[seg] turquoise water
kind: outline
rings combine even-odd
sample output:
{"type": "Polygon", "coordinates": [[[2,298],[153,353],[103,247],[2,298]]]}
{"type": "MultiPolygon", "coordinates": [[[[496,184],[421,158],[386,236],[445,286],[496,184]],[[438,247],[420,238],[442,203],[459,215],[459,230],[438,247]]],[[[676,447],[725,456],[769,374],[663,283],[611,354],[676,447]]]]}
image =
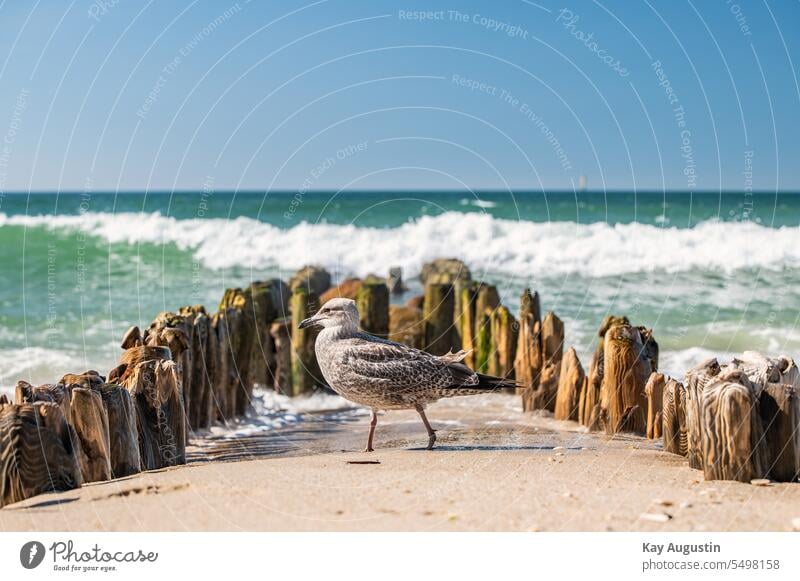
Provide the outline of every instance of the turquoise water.
{"type": "Polygon", "coordinates": [[[702,356],[754,349],[797,356],[800,346],[797,322],[800,298],[800,196],[794,194],[568,193],[373,192],[327,193],[205,193],[52,194],[6,195],[0,198],[0,387],[9,388],[18,378],[39,383],[91,367],[107,372],[119,355],[118,342],[128,325],[147,325],[158,312],[192,302],[215,306],[225,287],[246,284],[249,280],[272,276],[289,277],[294,269],[307,263],[323,264],[338,276],[385,274],[392,265],[402,266],[412,292],[420,291],[414,278],[425,261],[438,256],[460,257],[472,268],[474,276],[497,284],[505,302],[516,307],[518,294],[526,285],[539,289],[545,310],[555,310],[566,322],[567,338],[587,365],[597,325],[606,313],[626,313],[635,323],[653,327],[663,350],[662,367],[677,375],[702,356]]]}

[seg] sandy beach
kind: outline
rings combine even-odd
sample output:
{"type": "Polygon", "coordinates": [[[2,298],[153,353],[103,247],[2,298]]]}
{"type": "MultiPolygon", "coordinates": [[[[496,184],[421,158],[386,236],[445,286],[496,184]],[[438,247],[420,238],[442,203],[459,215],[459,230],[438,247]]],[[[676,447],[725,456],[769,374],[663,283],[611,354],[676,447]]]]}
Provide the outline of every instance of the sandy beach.
{"type": "Polygon", "coordinates": [[[64,493],[43,495],[0,509],[0,530],[92,531],[570,531],[791,531],[793,518],[800,517],[800,488],[789,483],[760,486],[723,481],[705,482],[701,472],[689,469],[684,458],[662,452],[660,443],[632,436],[606,437],[542,415],[522,414],[517,397],[499,395],[443,401],[431,407],[429,416],[440,437],[435,451],[424,451],[425,433],[414,412],[391,412],[380,417],[374,454],[361,454],[368,418],[361,410],[344,409],[304,414],[296,422],[273,429],[214,433],[192,440],[189,465],[91,485],[64,493]]]}

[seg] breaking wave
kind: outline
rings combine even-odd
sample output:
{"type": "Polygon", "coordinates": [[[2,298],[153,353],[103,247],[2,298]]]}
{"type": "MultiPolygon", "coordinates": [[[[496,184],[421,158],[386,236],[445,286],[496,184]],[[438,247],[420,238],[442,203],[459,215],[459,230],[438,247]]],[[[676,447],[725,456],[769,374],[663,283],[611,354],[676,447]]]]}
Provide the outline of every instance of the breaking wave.
{"type": "Polygon", "coordinates": [[[157,213],[88,213],[81,215],[46,216],[0,215],[0,228],[18,226],[82,232],[114,244],[171,244],[190,253],[204,266],[211,269],[238,267],[294,269],[306,264],[320,264],[340,274],[362,275],[385,272],[390,265],[402,266],[408,274],[416,274],[425,261],[444,256],[460,257],[476,272],[491,272],[524,277],[578,273],[595,277],[657,271],[672,273],[692,270],[729,272],[751,268],[779,269],[800,266],[800,227],[771,228],[752,223],[705,221],[690,229],[634,223],[624,224],[557,222],[542,223],[494,218],[486,214],[449,212],[436,216],[426,216],[392,228],[363,227],[350,224],[302,223],[287,229],[245,217],[230,219],[177,219],[157,213]]]}

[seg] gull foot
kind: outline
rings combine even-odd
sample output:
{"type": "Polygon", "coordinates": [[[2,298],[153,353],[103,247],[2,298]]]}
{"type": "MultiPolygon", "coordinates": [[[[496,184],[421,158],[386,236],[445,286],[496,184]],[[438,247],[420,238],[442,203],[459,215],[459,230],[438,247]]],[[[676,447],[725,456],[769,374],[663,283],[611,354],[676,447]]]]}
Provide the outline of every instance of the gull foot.
{"type": "Polygon", "coordinates": [[[429,441],[426,449],[428,450],[432,450],[436,441],[436,436],[435,431],[429,435],[429,441]]]}
{"type": "Polygon", "coordinates": [[[364,453],[374,452],[374,450],[370,445],[363,450],[364,453]]]}

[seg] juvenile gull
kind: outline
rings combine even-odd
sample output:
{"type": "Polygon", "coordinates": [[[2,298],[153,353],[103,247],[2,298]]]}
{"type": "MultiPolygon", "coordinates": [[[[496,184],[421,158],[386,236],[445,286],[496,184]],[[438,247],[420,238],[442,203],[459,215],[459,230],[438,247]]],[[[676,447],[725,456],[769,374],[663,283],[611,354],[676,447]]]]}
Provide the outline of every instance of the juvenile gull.
{"type": "Polygon", "coordinates": [[[432,449],[437,437],[425,414],[426,405],[444,397],[478,394],[502,388],[515,387],[515,382],[474,372],[461,362],[467,352],[438,356],[371,335],[359,329],[359,314],[354,300],[336,298],[326,302],[315,315],[302,321],[298,327],[305,328],[316,325],[324,327],[316,339],[315,348],[318,362],[323,375],[330,387],[344,398],[370,408],[372,412],[366,452],[371,452],[378,410],[415,409],[419,414],[429,436],[427,449],[432,449]]]}

